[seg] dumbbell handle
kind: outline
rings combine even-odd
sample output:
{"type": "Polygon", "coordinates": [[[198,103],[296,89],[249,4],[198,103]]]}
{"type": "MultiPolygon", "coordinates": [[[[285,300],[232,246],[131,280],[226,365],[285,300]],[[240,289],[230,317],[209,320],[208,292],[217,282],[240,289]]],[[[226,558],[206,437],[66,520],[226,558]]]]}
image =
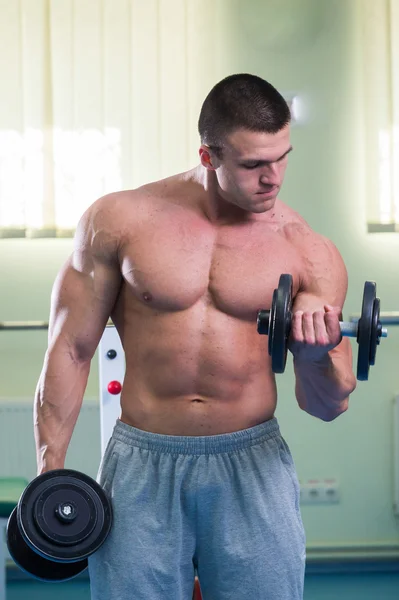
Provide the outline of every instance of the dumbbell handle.
{"type": "MultiPolygon", "coordinates": [[[[258,314],[258,332],[262,334],[268,334],[270,313],[270,310],[260,310],[258,314]]],[[[340,327],[342,336],[347,337],[352,337],[356,338],[358,333],[358,323],[340,321],[340,327]]],[[[381,337],[388,337],[388,332],[386,328],[381,328],[381,337]]]]}
{"type": "MultiPolygon", "coordinates": [[[[358,329],[358,324],[356,323],[340,321],[340,327],[342,336],[347,337],[357,337],[358,329]]],[[[388,332],[387,328],[382,328],[381,331],[381,337],[386,337],[388,336],[388,332]]]]}

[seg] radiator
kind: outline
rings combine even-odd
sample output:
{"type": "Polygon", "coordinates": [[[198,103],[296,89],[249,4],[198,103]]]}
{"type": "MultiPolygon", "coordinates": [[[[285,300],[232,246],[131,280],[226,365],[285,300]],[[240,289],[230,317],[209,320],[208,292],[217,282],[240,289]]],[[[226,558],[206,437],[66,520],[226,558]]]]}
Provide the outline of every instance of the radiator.
{"type": "MultiPolygon", "coordinates": [[[[23,477],[30,481],[36,476],[36,460],[33,431],[33,403],[27,399],[11,401],[0,400],[0,477],[23,477]]],[[[91,402],[84,402],[68,449],[65,467],[82,471],[95,478],[97,473],[101,456],[100,425],[100,410],[98,405],[91,402]]]]}

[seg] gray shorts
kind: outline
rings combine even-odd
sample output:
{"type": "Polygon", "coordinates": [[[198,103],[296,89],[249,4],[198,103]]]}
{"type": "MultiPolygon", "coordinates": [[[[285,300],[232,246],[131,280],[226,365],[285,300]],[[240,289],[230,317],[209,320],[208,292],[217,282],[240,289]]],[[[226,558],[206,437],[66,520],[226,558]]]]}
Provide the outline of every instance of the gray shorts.
{"type": "Polygon", "coordinates": [[[114,510],[114,525],[105,543],[89,560],[92,600],[191,600],[195,570],[199,577],[203,600],[302,600],[305,560],[305,536],[299,508],[299,486],[291,454],[274,418],[257,426],[229,434],[195,437],[169,436],[145,432],[118,421],[103,458],[99,473],[99,482],[111,496],[114,510]]]}

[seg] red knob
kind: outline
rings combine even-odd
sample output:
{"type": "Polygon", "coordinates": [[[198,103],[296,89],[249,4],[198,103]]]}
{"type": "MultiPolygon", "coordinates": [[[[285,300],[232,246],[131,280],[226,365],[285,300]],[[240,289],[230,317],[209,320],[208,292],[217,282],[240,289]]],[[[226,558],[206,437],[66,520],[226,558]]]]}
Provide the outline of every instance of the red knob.
{"type": "Polygon", "coordinates": [[[108,385],[108,392],[113,395],[117,395],[121,393],[122,387],[121,383],[118,381],[111,381],[108,385]]]}

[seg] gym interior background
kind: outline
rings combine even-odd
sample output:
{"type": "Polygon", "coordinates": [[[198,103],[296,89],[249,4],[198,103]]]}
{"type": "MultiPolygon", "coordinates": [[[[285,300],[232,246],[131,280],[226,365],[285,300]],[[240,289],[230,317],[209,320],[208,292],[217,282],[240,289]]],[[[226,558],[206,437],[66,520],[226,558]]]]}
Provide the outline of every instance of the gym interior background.
{"type": "MultiPolygon", "coordinates": [[[[0,37],[6,50],[0,54],[0,71],[3,80],[0,116],[0,204],[2,216],[24,196],[51,198],[57,190],[58,202],[64,201],[64,221],[57,225],[59,238],[44,238],[46,206],[33,211],[31,227],[37,237],[15,238],[4,219],[0,251],[0,321],[47,320],[53,278],[73,247],[71,238],[61,236],[88,204],[107,191],[134,186],[196,165],[198,143],[196,125],[201,102],[214,82],[233,72],[253,72],[271,81],[288,98],[294,98],[293,147],[281,198],[303,215],[314,229],[333,239],[344,257],[350,278],[344,319],[359,313],[364,280],[376,280],[382,311],[399,310],[399,235],[395,231],[395,190],[390,187],[390,165],[399,168],[399,104],[384,92],[399,94],[399,85],[390,79],[399,63],[399,2],[393,0],[103,0],[0,0],[0,37]],[[379,44],[378,36],[391,42],[392,53],[387,60],[387,43],[379,44]],[[40,171],[36,191],[29,185],[40,171]],[[394,198],[391,210],[385,205],[389,195],[394,198]]],[[[290,359],[285,374],[277,376],[280,399],[277,414],[284,434],[291,447],[304,490],[302,512],[307,534],[308,557],[305,600],[397,598],[399,586],[399,517],[392,508],[399,478],[399,419],[395,423],[394,401],[398,393],[399,328],[391,326],[377,353],[368,382],[358,382],[347,413],[327,424],[302,413],[294,400],[294,381],[290,359]],[[306,504],[306,482],[332,480],[334,502],[306,504]]],[[[1,331],[0,336],[0,476],[36,476],[31,415],[32,400],[46,347],[46,331],[1,331]]],[[[98,360],[94,359],[84,404],[66,464],[95,477],[100,457],[98,360]]],[[[29,579],[8,564],[7,600],[54,597],[54,588],[29,579]]],[[[58,598],[90,598],[87,576],[57,586],[58,598]]],[[[356,342],[352,340],[355,362],[357,354],[356,342]]]]}

